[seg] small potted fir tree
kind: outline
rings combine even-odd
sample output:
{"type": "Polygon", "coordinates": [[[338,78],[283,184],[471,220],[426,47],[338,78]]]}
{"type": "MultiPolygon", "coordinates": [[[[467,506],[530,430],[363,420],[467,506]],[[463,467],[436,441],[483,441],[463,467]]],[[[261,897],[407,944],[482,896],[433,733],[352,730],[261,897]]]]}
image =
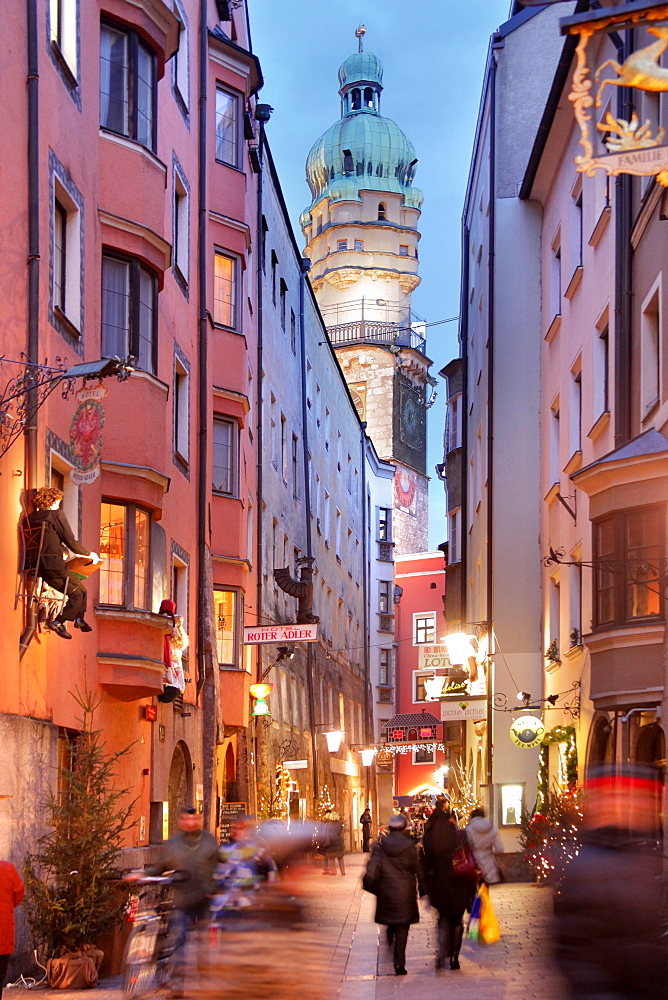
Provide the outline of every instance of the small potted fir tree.
{"type": "Polygon", "coordinates": [[[60,772],[60,790],[51,792],[45,805],[49,830],[37,841],[35,851],[27,855],[24,867],[27,915],[36,944],[46,949],[48,985],[58,988],[82,988],[96,985],[103,954],[96,946],[100,938],[120,923],[128,894],[119,879],[118,864],[123,833],[132,825],[130,817],[133,804],[124,802],[126,792],[113,787],[116,762],[129,751],[130,747],[108,754],[101,739],[101,731],[93,728],[93,716],[100,702],[89,694],[82,696],[77,692],[74,696],[82,710],[81,730],[72,743],[70,764],[60,772]]]}

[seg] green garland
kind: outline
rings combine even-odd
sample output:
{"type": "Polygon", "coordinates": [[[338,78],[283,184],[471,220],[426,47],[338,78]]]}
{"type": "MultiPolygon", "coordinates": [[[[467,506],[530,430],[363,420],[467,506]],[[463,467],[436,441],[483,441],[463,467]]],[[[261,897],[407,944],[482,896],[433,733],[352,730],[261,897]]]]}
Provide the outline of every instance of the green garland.
{"type": "Polygon", "coordinates": [[[541,743],[537,776],[537,786],[536,809],[539,813],[543,809],[548,799],[549,785],[548,765],[549,757],[549,746],[556,743],[567,743],[565,754],[566,777],[568,788],[572,789],[577,783],[578,775],[578,763],[575,727],[571,726],[557,726],[545,733],[541,743]]]}

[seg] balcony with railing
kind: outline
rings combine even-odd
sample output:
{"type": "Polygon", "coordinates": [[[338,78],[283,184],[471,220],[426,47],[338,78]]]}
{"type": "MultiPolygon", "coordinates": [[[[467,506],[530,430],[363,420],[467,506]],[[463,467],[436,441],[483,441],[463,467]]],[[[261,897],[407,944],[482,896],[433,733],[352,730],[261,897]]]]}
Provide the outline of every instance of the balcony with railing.
{"type": "Polygon", "coordinates": [[[391,303],[384,300],[370,300],[363,298],[342,304],[323,306],[321,310],[331,344],[336,347],[360,343],[374,344],[389,348],[411,348],[424,354],[426,347],[426,323],[422,318],[398,303],[391,303]]]}

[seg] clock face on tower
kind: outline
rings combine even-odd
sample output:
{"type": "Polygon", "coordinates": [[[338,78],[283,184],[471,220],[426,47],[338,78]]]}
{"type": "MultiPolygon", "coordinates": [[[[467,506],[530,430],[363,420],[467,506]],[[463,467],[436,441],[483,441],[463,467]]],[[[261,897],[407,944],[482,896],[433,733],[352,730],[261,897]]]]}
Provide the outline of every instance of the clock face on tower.
{"type": "Polygon", "coordinates": [[[411,448],[420,448],[422,444],[424,419],[424,410],[417,392],[410,388],[402,386],[400,408],[400,435],[403,442],[411,448]]]}

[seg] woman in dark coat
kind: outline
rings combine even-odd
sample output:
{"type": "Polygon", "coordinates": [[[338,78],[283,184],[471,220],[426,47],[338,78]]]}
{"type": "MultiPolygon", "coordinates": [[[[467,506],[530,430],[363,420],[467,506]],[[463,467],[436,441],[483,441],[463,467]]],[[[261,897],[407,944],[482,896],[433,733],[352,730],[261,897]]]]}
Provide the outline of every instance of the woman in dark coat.
{"type": "Polygon", "coordinates": [[[465,910],[470,907],[476,891],[476,882],[469,876],[460,876],[453,871],[452,860],[454,852],[466,843],[466,834],[452,822],[449,810],[437,802],[437,807],[429,818],[423,837],[427,890],[431,905],[439,912],[438,931],[438,948],[436,968],[444,968],[445,958],[450,958],[450,969],[460,969],[459,954],[463,936],[463,917],[465,910]]]}
{"type": "Polygon", "coordinates": [[[394,815],[389,822],[389,833],[374,844],[363,881],[363,887],[377,895],[375,923],[386,925],[388,943],[393,950],[393,961],[396,975],[406,975],[405,954],[410,925],[419,922],[417,891],[423,896],[426,890],[421,852],[407,831],[409,823],[404,815],[394,815]]]}

